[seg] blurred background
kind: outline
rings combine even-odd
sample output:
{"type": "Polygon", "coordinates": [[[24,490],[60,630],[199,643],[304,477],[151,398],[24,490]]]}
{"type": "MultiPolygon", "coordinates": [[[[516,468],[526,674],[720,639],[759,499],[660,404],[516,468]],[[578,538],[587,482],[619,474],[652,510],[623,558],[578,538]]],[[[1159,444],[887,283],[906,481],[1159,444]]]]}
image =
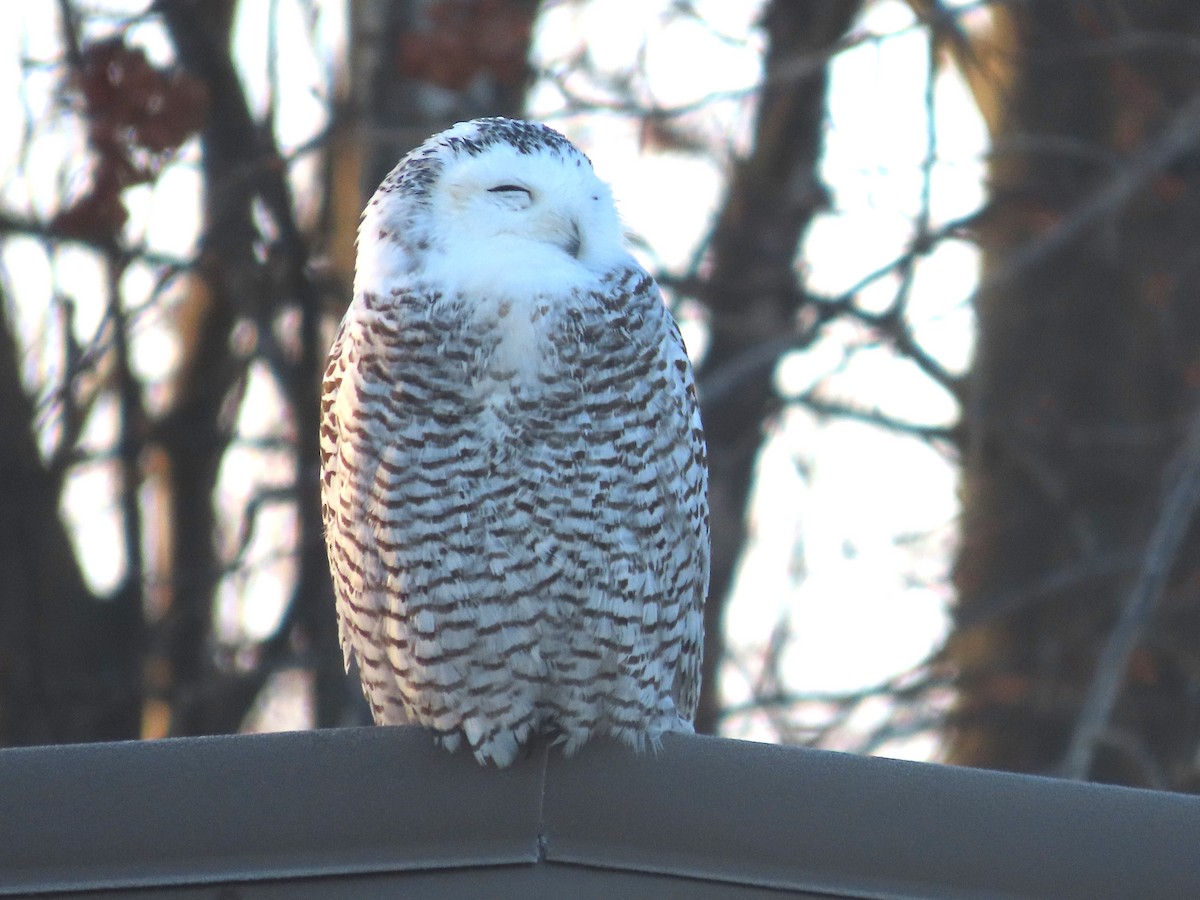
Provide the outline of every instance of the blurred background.
{"type": "Polygon", "coordinates": [[[568,134],[612,184],[635,252],[663,287],[696,362],[710,455],[714,564],[698,730],[740,737],[1187,791],[1200,790],[1200,241],[1200,7],[1190,0],[773,0],[741,3],[676,0],[48,0],[8,10],[0,38],[0,153],[0,746],[336,726],[368,721],[357,685],[343,674],[318,506],[317,397],[328,345],[350,298],[357,217],[376,185],[407,150],[454,122],[487,114],[537,118],[568,134]]]}

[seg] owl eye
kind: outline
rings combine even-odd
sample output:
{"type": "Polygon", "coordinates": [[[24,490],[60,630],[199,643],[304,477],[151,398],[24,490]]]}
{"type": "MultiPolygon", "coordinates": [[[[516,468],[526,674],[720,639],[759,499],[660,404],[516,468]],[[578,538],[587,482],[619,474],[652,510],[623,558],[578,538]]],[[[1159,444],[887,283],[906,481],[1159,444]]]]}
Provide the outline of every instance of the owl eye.
{"type": "Polygon", "coordinates": [[[511,193],[522,193],[531,198],[531,191],[527,188],[518,185],[508,184],[503,184],[489,189],[489,193],[498,193],[502,194],[511,193]]]}
{"type": "Polygon", "coordinates": [[[502,207],[518,212],[529,209],[532,205],[532,191],[528,188],[520,185],[504,183],[488,189],[488,192],[494,195],[498,204],[502,207]]]}

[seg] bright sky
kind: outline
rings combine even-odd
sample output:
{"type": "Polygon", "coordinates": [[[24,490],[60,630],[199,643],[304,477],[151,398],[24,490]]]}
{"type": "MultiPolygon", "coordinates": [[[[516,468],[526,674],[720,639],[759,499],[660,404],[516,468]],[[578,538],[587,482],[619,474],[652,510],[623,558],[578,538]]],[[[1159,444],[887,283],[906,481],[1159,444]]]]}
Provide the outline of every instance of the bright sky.
{"type": "MultiPolygon", "coordinates": [[[[785,621],[791,636],[785,668],[790,688],[805,691],[849,690],[877,683],[915,664],[937,643],[946,628],[947,576],[957,513],[955,467],[925,443],[852,422],[822,421],[796,408],[778,418],[762,454],[750,521],[753,534],[729,617],[729,634],[742,665],[730,667],[721,684],[730,700],[746,699],[761,649],[776,621],[785,621]]],[[[833,194],[832,209],[814,222],[797,261],[812,292],[834,296],[905,252],[922,199],[922,163],[929,152],[923,95],[929,74],[927,37],[901,0],[877,0],[857,27],[879,37],[839,54],[833,62],[823,177],[833,194]]],[[[585,41],[598,70],[620,72],[644,57],[643,97],[665,107],[723,97],[681,121],[682,126],[732,152],[745,152],[754,109],[751,89],[761,75],[762,35],[754,29],[757,3],[692,2],[699,19],[668,15],[670,0],[549,4],[535,39],[535,55],[547,68],[561,67],[585,41]]],[[[545,119],[577,140],[609,181],[642,257],[650,267],[682,270],[702,239],[720,200],[724,161],[676,152],[644,152],[635,123],[607,113],[564,117],[557,89],[543,83],[531,94],[531,116],[545,119]]],[[[344,6],[337,0],[320,1],[320,40],[315,52],[303,35],[303,5],[297,0],[241,4],[234,44],[248,92],[261,110],[267,97],[266,15],[278,9],[280,76],[292,89],[280,96],[278,127],[284,148],[302,145],[324,126],[322,91],[345,33],[344,6]]],[[[817,385],[821,395],[917,422],[950,423],[957,414],[953,401],[914,368],[850,328],[834,328],[825,340],[779,367],[780,389],[793,394],[817,385]]],[[[986,132],[962,82],[948,69],[935,80],[934,99],[938,143],[931,181],[932,226],[959,217],[981,205],[986,132]]],[[[910,312],[918,340],[953,371],[969,365],[973,323],[967,304],[979,264],[973,246],[948,241],[918,265],[910,312]]],[[[259,565],[224,586],[220,620],[227,634],[269,632],[288,594],[292,568],[278,557],[293,514],[285,507],[267,509],[248,556],[259,565]]],[[[66,247],[54,267],[35,241],[8,241],[4,261],[20,283],[20,318],[26,335],[53,329],[50,296],[98,297],[103,272],[89,255],[66,247]]],[[[66,494],[89,577],[100,590],[116,585],[123,569],[110,468],[100,464],[83,468],[66,494]]],[[[141,238],[161,252],[185,257],[197,236],[199,178],[192,146],[155,186],[130,192],[134,219],[151,223],[141,238]]],[[[0,31],[0,104],[8,103],[8,122],[24,117],[13,103],[48,109],[54,81],[39,75],[18,100],[18,55],[49,60],[58,52],[56,14],[41,5],[14,12],[18,25],[0,31]]],[[[37,184],[78,183],[79,133],[40,116],[37,151],[21,180],[4,178],[4,202],[43,216],[49,208],[37,184]]],[[[222,468],[221,502],[236,509],[265,481],[288,481],[288,469],[243,450],[231,454],[222,468]]],[[[135,349],[139,370],[163,379],[175,359],[169,321],[147,319],[140,326],[135,349]]],[[[253,379],[240,418],[244,437],[270,437],[279,427],[256,411],[279,407],[266,377],[253,379]]],[[[864,307],[883,308],[895,293],[896,279],[884,277],[860,295],[864,307]]],[[[99,448],[111,439],[114,417],[109,408],[94,416],[87,441],[99,448]]],[[[0,171],[13,171],[21,134],[14,128],[0,135],[0,171]]],[[[160,60],[170,51],[150,25],[134,28],[133,37],[160,60]]],[[[886,747],[886,752],[927,758],[936,748],[928,739],[886,747]]],[[[730,725],[736,736],[770,738],[771,729],[753,717],[730,725]]],[[[82,339],[90,335],[103,311],[98,305],[79,309],[76,327],[82,339]]],[[[602,88],[574,76],[567,84],[584,96],[603,98],[602,88]]],[[[105,9],[140,11],[144,0],[107,0],[105,9]]],[[[703,348],[702,324],[684,321],[692,347],[703,348]]],[[[135,269],[129,276],[148,294],[152,275],[135,269]]]]}

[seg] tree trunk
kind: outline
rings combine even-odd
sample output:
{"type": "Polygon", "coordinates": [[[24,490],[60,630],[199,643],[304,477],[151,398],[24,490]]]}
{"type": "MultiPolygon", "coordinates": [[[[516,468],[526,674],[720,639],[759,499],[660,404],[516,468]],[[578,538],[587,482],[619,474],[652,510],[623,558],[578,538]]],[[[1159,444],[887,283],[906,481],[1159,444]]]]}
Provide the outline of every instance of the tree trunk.
{"type": "Polygon", "coordinates": [[[0,491],[0,728],[0,746],[137,738],[141,719],[140,670],[142,627],[138,606],[118,597],[103,601],[92,595],[84,581],[59,510],[61,483],[43,464],[35,439],[36,406],[23,390],[18,344],[0,307],[0,491]]]}
{"type": "Polygon", "coordinates": [[[710,468],[710,496],[712,531],[712,579],[705,615],[706,630],[702,693],[695,726],[699,732],[715,732],[720,714],[718,672],[724,654],[723,617],[746,536],[745,515],[753,469],[766,421],[777,410],[772,365],[761,366],[734,391],[706,401],[704,389],[760,346],[796,330],[796,316],[806,299],[793,265],[802,234],[826,202],[826,193],[816,174],[822,147],[828,54],[850,26],[862,5],[861,0],[827,0],[799,3],[776,0],[765,9],[763,21],[768,38],[764,78],[751,153],[734,168],[711,242],[711,275],[700,291],[712,315],[710,344],[699,376],[710,468]]]}
{"type": "Polygon", "coordinates": [[[1200,733],[1200,565],[1194,538],[1174,560],[1149,543],[1174,471],[1168,465],[1194,414],[1200,377],[1200,252],[1200,167],[1196,166],[1200,116],[1187,104],[1200,90],[1200,67],[1183,46],[1200,32],[1200,8],[1187,0],[1149,4],[994,4],[994,28],[973,53],[971,82],[993,130],[992,203],[980,229],[984,265],[964,464],[962,543],[954,575],[959,598],[956,630],[946,655],[960,682],[948,756],[955,763],[1186,790],[1200,789],[1195,759],[1200,733]],[[1091,705],[1104,716],[1083,772],[1062,768],[1098,673],[1099,658],[1141,569],[1166,562],[1175,572],[1132,657],[1117,660],[1122,688],[1113,709],[1091,705]]]}
{"type": "Polygon", "coordinates": [[[459,121],[484,116],[520,116],[532,74],[528,61],[532,31],[538,8],[537,0],[365,0],[351,4],[351,41],[350,66],[352,119],[348,122],[361,158],[360,207],[404,154],[431,135],[459,121]]]}

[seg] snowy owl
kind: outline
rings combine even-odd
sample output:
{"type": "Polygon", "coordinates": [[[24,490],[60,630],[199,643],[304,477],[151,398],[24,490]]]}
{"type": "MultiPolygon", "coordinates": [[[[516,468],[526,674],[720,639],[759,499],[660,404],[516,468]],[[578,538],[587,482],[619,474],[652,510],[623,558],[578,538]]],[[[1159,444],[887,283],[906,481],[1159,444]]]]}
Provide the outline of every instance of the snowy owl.
{"type": "Polygon", "coordinates": [[[452,751],[464,738],[480,763],[508,766],[535,735],[552,735],[570,754],[593,736],[610,735],[638,749],[657,745],[663,732],[690,731],[697,703],[709,556],[706,453],[692,371],[682,340],[653,280],[627,252],[609,188],[594,173],[589,159],[558,132],[539,124],[491,117],[454,125],[408,154],[383,181],[364,212],[359,234],[354,296],[331,350],[321,401],[322,508],[343,652],[356,660],[376,723],[423,725],[452,751]]]}

